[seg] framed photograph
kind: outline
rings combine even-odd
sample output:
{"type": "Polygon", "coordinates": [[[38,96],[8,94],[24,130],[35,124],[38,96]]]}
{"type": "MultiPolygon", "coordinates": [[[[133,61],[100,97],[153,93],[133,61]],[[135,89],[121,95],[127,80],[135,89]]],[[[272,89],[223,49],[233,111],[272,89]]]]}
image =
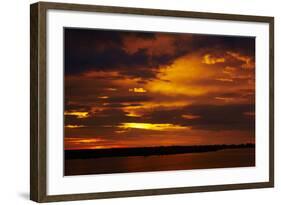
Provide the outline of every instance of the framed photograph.
{"type": "Polygon", "coordinates": [[[161,10],[41,2],[31,5],[31,19],[30,30],[31,92],[30,187],[30,199],[39,202],[45,202],[169,194],[259,188],[274,187],[274,179],[274,17],[161,10]]]}

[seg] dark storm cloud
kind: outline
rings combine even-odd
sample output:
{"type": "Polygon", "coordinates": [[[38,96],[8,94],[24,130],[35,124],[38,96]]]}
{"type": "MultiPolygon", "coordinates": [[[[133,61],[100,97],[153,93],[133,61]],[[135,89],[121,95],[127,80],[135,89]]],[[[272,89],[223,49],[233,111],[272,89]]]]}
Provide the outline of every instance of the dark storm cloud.
{"type": "Polygon", "coordinates": [[[145,95],[133,95],[129,96],[120,96],[112,97],[108,99],[107,98],[107,102],[114,103],[132,103],[136,102],[134,103],[149,101],[153,98],[152,97],[145,95]]]}
{"type": "Polygon", "coordinates": [[[114,108],[122,108],[126,107],[130,106],[128,107],[133,107],[142,106],[142,104],[140,103],[133,103],[129,104],[125,103],[127,104],[119,103],[106,103],[108,104],[104,105],[104,107],[108,107],[111,108],[109,107],[114,108]]]}
{"type": "Polygon", "coordinates": [[[246,113],[250,113],[255,111],[255,106],[252,104],[240,104],[238,105],[193,105],[186,107],[182,109],[168,110],[160,110],[150,113],[147,117],[150,123],[173,123],[184,126],[192,126],[193,129],[210,130],[236,130],[234,129],[243,130],[252,130],[255,125],[255,116],[247,116],[246,113]],[[198,118],[192,119],[187,119],[183,117],[185,115],[199,116],[198,118]]]}
{"type": "Polygon", "coordinates": [[[127,122],[146,123],[152,123],[159,124],[164,123],[175,124],[183,126],[190,126],[194,129],[207,130],[254,130],[255,124],[255,115],[247,115],[247,113],[254,113],[256,107],[252,104],[241,104],[237,105],[193,105],[183,108],[171,110],[163,110],[159,109],[155,111],[148,113],[141,117],[135,117],[127,116],[127,113],[121,109],[115,108],[103,110],[91,115],[87,118],[79,119],[74,116],[65,116],[65,124],[75,124],[82,125],[88,127],[103,127],[110,126],[115,127],[122,124],[127,122]],[[188,119],[184,118],[184,115],[197,116],[197,118],[192,119],[188,119]]]}
{"type": "MultiPolygon", "coordinates": [[[[246,116],[245,113],[250,112],[255,112],[255,107],[251,104],[241,104],[237,105],[229,105],[225,106],[211,105],[198,105],[187,108],[187,111],[194,115],[202,116],[197,119],[192,121],[191,123],[195,128],[200,129],[225,130],[236,130],[234,129],[243,130],[252,130],[255,125],[255,118],[253,117],[246,116]]],[[[187,124],[189,124],[187,120],[187,124]]]]}
{"type": "Polygon", "coordinates": [[[255,57],[255,38],[253,37],[240,37],[212,35],[199,35],[195,34],[191,37],[193,37],[192,45],[193,49],[197,50],[204,49],[204,51],[216,51],[217,53],[224,52],[228,50],[241,53],[241,54],[255,57]],[[208,45],[208,47],[205,46],[208,45]]]}
{"type": "MultiPolygon", "coordinates": [[[[65,65],[65,74],[76,74],[91,70],[100,71],[109,71],[116,70],[121,74],[132,77],[147,79],[155,78],[157,74],[157,70],[160,66],[169,65],[177,58],[188,53],[203,50],[205,53],[210,48],[219,52],[221,50],[230,50],[239,52],[243,54],[254,56],[253,47],[256,43],[253,37],[251,41],[249,38],[237,37],[236,38],[224,36],[181,34],[166,34],[146,32],[111,31],[107,30],[93,30],[66,28],[64,32],[65,42],[65,55],[64,59],[65,65]],[[140,47],[135,52],[131,53],[125,50],[124,39],[129,38],[148,40],[154,40],[161,35],[171,39],[167,45],[160,54],[154,51],[149,51],[147,47],[142,47],[142,41],[138,43],[140,47]],[[205,48],[207,44],[209,48],[205,48]]],[[[161,39],[158,43],[158,46],[161,46],[161,39]]],[[[151,46],[157,46],[152,43],[151,46]]]]}
{"type": "Polygon", "coordinates": [[[131,117],[126,115],[127,113],[120,109],[116,108],[117,109],[111,108],[113,109],[106,109],[90,115],[89,117],[80,119],[75,116],[65,116],[65,124],[68,125],[82,125],[86,127],[94,127],[98,128],[105,127],[115,127],[125,122],[132,121],[137,121],[141,120],[140,118],[136,117],[131,117]]]}
{"type": "Polygon", "coordinates": [[[133,32],[129,33],[129,35],[133,35],[139,38],[146,39],[155,39],[156,38],[154,33],[148,32],[133,32]]]}
{"type": "Polygon", "coordinates": [[[124,46],[121,37],[133,35],[139,38],[150,39],[154,39],[154,34],[150,33],[138,33],[134,34],[130,32],[111,31],[99,30],[65,29],[65,56],[64,60],[65,64],[65,74],[75,74],[91,70],[101,71],[118,70],[122,74],[130,76],[136,76],[142,78],[154,78],[156,73],[151,68],[172,62],[173,56],[167,56],[155,57],[149,56],[146,49],[140,49],[136,52],[131,54],[127,53],[123,48],[124,46]]]}
{"type": "Polygon", "coordinates": [[[70,104],[67,99],[66,101],[65,99],[64,106],[65,111],[88,111],[90,108],[91,107],[83,104],[70,104]]]}

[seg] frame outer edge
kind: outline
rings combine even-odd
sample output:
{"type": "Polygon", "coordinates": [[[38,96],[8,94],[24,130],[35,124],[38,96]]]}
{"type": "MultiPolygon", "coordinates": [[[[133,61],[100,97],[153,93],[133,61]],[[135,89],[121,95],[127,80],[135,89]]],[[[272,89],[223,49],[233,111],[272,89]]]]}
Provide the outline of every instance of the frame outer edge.
{"type": "Polygon", "coordinates": [[[39,201],[39,187],[38,180],[39,172],[38,163],[39,159],[37,158],[38,154],[38,96],[38,45],[39,41],[38,36],[38,3],[30,5],[30,199],[34,201],[39,201]]]}
{"type": "Polygon", "coordinates": [[[220,191],[243,189],[261,188],[274,187],[274,92],[274,17],[262,16],[254,16],[226,14],[180,11],[164,10],[138,8],[120,7],[100,6],[81,4],[76,4],[41,2],[30,5],[30,78],[31,82],[30,87],[30,199],[37,202],[51,202],[58,201],[81,200],[109,198],[122,197],[131,197],[170,194],[175,194],[199,192],[220,191]],[[47,84],[46,55],[46,11],[49,9],[89,11],[130,14],[165,16],[185,17],[196,18],[205,18],[223,20],[250,21],[255,22],[262,22],[269,23],[269,42],[270,55],[269,60],[270,84],[269,88],[270,94],[270,144],[269,142],[270,149],[269,178],[269,182],[263,182],[239,184],[216,185],[212,186],[171,188],[144,190],[137,190],[110,192],[94,193],[80,193],[64,195],[47,195],[47,142],[46,138],[47,128],[46,120],[47,114],[47,106],[46,88],[47,84]]]}
{"type": "Polygon", "coordinates": [[[221,20],[247,21],[256,22],[263,22],[268,23],[273,17],[267,16],[259,16],[251,15],[222,13],[206,12],[195,11],[177,10],[156,9],[146,8],[127,7],[113,6],[109,6],[97,5],[87,4],[69,3],[47,2],[38,2],[47,9],[67,10],[91,12],[93,11],[98,12],[104,12],[124,14],[146,15],[173,17],[196,18],[201,18],[221,20]]]}
{"type": "Polygon", "coordinates": [[[38,142],[39,140],[38,147],[39,147],[37,155],[38,159],[39,177],[38,175],[39,194],[38,192],[39,197],[38,202],[45,202],[47,198],[47,61],[46,63],[47,57],[47,53],[46,55],[47,49],[46,40],[47,32],[46,28],[47,20],[46,14],[47,10],[43,3],[39,1],[38,6],[38,37],[39,41],[38,46],[38,88],[38,120],[39,118],[38,125],[38,142]]]}
{"type": "Polygon", "coordinates": [[[270,139],[269,146],[270,153],[269,160],[270,161],[269,168],[269,181],[271,185],[271,187],[275,187],[274,186],[275,175],[274,177],[275,172],[274,151],[274,17],[271,17],[269,21],[269,50],[270,54],[269,59],[269,68],[270,76],[269,83],[270,81],[269,89],[270,97],[269,95],[270,101],[270,111],[269,109],[270,114],[269,119],[270,117],[269,130],[270,128],[269,135],[270,139]]]}
{"type": "Polygon", "coordinates": [[[40,2],[30,5],[30,200],[38,202],[42,202],[46,201],[46,138],[46,11],[40,2]]]}

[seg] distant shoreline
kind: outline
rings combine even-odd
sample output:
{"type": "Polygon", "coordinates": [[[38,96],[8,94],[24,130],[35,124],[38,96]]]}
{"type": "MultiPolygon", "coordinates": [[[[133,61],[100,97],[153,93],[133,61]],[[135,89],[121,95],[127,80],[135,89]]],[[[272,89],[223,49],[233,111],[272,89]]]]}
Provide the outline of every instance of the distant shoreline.
{"type": "Polygon", "coordinates": [[[255,144],[247,143],[249,144],[238,144],[224,145],[226,144],[220,145],[207,145],[185,146],[171,146],[149,147],[127,148],[120,148],[98,149],[75,150],[65,150],[64,152],[66,160],[71,159],[88,159],[92,158],[115,157],[119,157],[140,156],[163,155],[181,154],[188,153],[193,153],[210,152],[217,151],[225,149],[250,148],[255,148],[255,144]]]}

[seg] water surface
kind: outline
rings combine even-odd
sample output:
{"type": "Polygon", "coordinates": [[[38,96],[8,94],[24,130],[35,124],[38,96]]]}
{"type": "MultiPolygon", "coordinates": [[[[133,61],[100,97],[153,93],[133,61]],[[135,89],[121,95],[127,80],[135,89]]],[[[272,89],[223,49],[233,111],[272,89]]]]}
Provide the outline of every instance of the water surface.
{"type": "Polygon", "coordinates": [[[74,175],[97,174],[115,173],[136,172],[158,171],[179,170],[198,169],[217,168],[240,167],[244,167],[255,166],[255,148],[240,148],[238,149],[228,149],[216,151],[199,153],[189,153],[183,154],[163,155],[141,156],[117,157],[111,157],[87,159],[69,159],[65,160],[65,175],[74,175]]]}

